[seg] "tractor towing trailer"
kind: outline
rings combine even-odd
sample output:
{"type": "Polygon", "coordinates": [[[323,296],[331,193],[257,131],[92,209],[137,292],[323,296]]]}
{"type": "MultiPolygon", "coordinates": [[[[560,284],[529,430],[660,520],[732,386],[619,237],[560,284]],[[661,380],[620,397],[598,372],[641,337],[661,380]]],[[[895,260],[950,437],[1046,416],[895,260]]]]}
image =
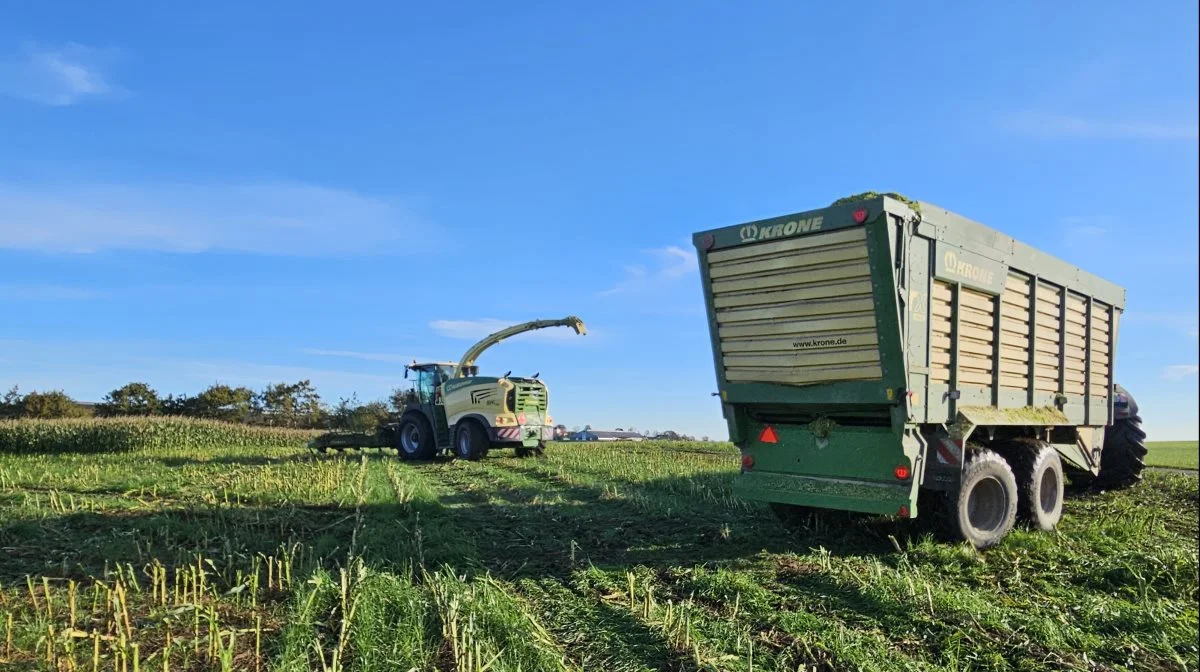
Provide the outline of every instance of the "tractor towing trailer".
{"type": "Polygon", "coordinates": [[[1064,473],[1114,489],[1140,481],[1146,448],[1135,401],[1113,380],[1119,319],[1126,303],[1124,289],[992,229],[928,203],[873,192],[840,200],[826,208],[695,233],[720,399],[731,438],[742,454],[734,491],[742,498],[766,502],[785,520],[816,509],[833,509],[910,518],[939,511],[949,532],[981,549],[998,544],[1021,518],[1037,529],[1052,530],[1062,516],[1064,473]]]}
{"type": "Polygon", "coordinates": [[[469,348],[457,362],[414,362],[405,366],[405,379],[414,374],[414,385],[397,421],[381,424],[374,433],[332,432],[320,435],[309,442],[309,449],[320,452],[350,448],[395,448],[403,459],[426,460],[444,452],[466,460],[478,460],[494,448],[513,448],[519,457],[542,453],[545,442],[552,438],[553,424],[548,408],[548,389],[535,372],[531,377],[513,377],[510,372],[499,377],[479,376],[476,361],[485,350],[507,338],[536,329],[567,326],[580,335],[586,335],[586,326],[577,316],[555,320],[535,320],[506,328],[490,335],[469,348]]]}

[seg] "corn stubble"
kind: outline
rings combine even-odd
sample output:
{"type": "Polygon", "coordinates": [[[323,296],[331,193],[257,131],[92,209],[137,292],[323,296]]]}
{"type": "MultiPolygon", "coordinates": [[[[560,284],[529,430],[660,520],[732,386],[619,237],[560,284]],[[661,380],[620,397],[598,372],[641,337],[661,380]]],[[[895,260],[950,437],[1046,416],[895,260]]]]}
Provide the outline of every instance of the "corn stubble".
{"type": "Polygon", "coordinates": [[[380,455],[311,456],[299,433],[169,420],[0,424],[0,669],[389,671],[993,669],[1197,669],[1197,506],[1194,477],[1152,475],[1143,486],[1122,493],[1077,495],[1067,501],[1074,510],[1057,535],[1019,531],[986,555],[936,540],[916,521],[865,519],[795,531],[782,527],[765,508],[732,496],[737,453],[730,445],[675,442],[552,445],[545,459],[523,460],[501,454],[478,462],[444,461],[415,464],[380,455]]]}

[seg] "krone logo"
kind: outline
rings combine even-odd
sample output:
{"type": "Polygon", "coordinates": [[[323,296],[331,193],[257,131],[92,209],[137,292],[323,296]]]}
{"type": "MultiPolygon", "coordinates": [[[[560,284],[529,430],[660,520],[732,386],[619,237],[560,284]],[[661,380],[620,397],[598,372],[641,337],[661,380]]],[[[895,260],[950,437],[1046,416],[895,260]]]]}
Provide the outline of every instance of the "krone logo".
{"type": "Polygon", "coordinates": [[[739,232],[742,242],[762,241],[792,236],[799,233],[810,233],[822,230],[823,222],[823,216],[800,219],[760,227],[755,224],[749,224],[742,227],[739,232]]]}
{"type": "Polygon", "coordinates": [[[952,252],[947,252],[944,256],[945,266],[949,273],[987,285],[991,285],[994,280],[994,273],[987,269],[976,266],[960,259],[952,252]]]}

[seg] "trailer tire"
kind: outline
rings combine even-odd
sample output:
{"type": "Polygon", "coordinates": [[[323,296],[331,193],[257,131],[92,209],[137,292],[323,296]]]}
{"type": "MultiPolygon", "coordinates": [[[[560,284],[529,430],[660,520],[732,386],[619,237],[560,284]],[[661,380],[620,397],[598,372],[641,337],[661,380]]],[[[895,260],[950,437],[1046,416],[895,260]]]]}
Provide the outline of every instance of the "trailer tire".
{"type": "Polygon", "coordinates": [[[1005,446],[1004,454],[1007,458],[1015,477],[1018,490],[1018,518],[1038,530],[1051,532],[1062,518],[1064,492],[1064,477],[1062,461],[1055,449],[1046,443],[1035,441],[1019,441],[1005,446]]]}
{"type": "Polygon", "coordinates": [[[468,419],[457,424],[454,445],[455,453],[458,458],[473,461],[481,459],[487,453],[489,446],[487,433],[477,421],[468,419]]]}
{"type": "Polygon", "coordinates": [[[957,495],[950,493],[951,508],[948,518],[948,531],[953,538],[967,541],[978,549],[990,548],[1000,543],[1013,527],[1016,519],[1018,496],[1017,482],[1009,463],[995,451],[977,447],[972,452],[963,470],[957,495]]]}
{"type": "Polygon", "coordinates": [[[1106,431],[1101,456],[1100,470],[1096,480],[1096,486],[1105,489],[1117,489],[1129,487],[1141,481],[1145,466],[1144,459],[1147,453],[1145,442],[1146,434],[1141,427],[1142,419],[1137,414],[1126,418],[1116,420],[1106,431]]]}
{"type": "Polygon", "coordinates": [[[407,460],[425,460],[432,459],[437,451],[432,427],[427,419],[423,415],[414,412],[403,417],[399,425],[397,447],[400,456],[407,460]]]}

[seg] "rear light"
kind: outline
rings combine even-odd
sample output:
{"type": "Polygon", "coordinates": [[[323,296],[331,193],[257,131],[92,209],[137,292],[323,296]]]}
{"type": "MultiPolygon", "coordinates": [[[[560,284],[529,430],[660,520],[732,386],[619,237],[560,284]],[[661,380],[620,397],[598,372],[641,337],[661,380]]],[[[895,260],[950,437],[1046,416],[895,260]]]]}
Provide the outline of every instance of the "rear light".
{"type": "Polygon", "coordinates": [[[903,464],[897,466],[894,471],[896,478],[900,480],[907,480],[911,477],[911,472],[908,466],[903,464]]]}
{"type": "Polygon", "coordinates": [[[754,465],[754,458],[748,454],[743,454],[741,460],[742,469],[747,470],[752,469],[754,465]]]}
{"type": "Polygon", "coordinates": [[[853,212],[853,217],[856,223],[861,224],[865,222],[869,212],[865,209],[858,209],[853,212]]]}
{"type": "Polygon", "coordinates": [[[772,427],[768,425],[762,429],[758,438],[759,442],[764,443],[775,444],[779,441],[777,433],[772,427]]]}
{"type": "Polygon", "coordinates": [[[898,516],[902,518],[909,518],[910,514],[909,508],[905,505],[901,505],[897,513],[898,516]]]}
{"type": "Polygon", "coordinates": [[[526,415],[522,412],[517,416],[517,420],[519,424],[524,425],[526,422],[526,415]]]}

